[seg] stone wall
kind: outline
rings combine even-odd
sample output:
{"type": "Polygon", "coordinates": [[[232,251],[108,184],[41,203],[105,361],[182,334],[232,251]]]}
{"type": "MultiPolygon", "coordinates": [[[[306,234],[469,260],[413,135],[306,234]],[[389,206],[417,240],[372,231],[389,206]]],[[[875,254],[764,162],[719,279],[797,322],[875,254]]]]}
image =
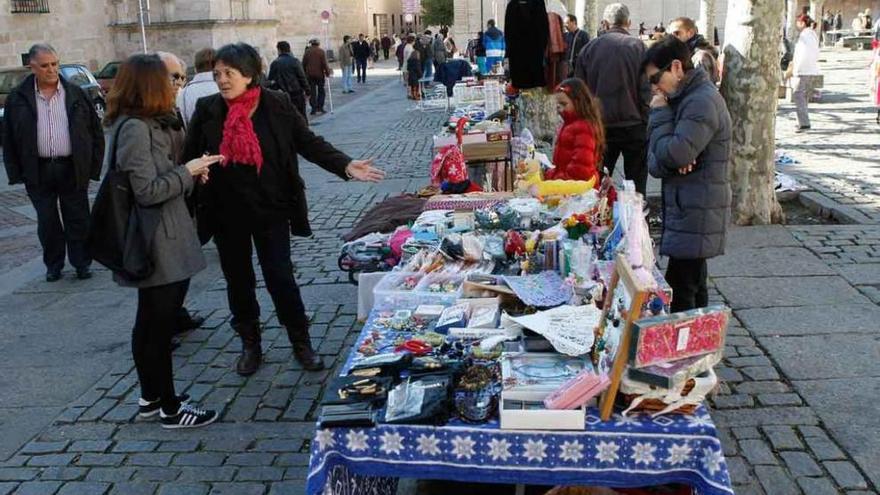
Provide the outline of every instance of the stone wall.
{"type": "Polygon", "coordinates": [[[51,1],[51,12],[47,14],[11,14],[11,4],[9,0],[0,0],[0,67],[15,67],[21,65],[21,54],[27,52],[31,45],[40,42],[48,42],[56,48],[63,62],[82,63],[95,71],[112,56],[113,50],[106,25],[109,9],[108,2],[92,0],[51,1]]]}

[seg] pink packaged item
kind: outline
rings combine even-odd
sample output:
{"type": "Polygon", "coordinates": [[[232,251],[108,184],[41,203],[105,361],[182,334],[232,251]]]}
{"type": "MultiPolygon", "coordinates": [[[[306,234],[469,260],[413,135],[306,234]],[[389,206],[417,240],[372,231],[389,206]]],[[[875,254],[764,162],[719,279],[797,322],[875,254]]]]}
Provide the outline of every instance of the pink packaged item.
{"type": "Polygon", "coordinates": [[[610,383],[608,376],[604,374],[600,375],[595,374],[592,369],[585,369],[576,376],[567,381],[558,389],[544,399],[544,404],[547,409],[576,409],[582,406],[598,395],[608,387],[610,383]]]}
{"type": "Polygon", "coordinates": [[[666,363],[690,357],[714,353],[723,349],[731,310],[724,306],[716,305],[683,312],[643,319],[636,322],[633,327],[632,343],[630,347],[630,364],[637,369],[660,363],[666,363]]]}

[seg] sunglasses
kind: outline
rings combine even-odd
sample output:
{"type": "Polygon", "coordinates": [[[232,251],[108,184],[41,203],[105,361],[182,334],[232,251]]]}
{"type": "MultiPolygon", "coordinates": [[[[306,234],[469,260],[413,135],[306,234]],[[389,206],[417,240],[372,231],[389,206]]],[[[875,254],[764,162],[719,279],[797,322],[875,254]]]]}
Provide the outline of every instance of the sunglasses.
{"type": "Polygon", "coordinates": [[[649,82],[653,85],[658,85],[662,77],[663,73],[669,70],[672,64],[672,61],[664,67],[660,69],[655,73],[649,77],[649,82]]]}
{"type": "Polygon", "coordinates": [[[186,75],[179,73],[171,73],[169,77],[174,81],[182,81],[186,79],[186,75]]]}

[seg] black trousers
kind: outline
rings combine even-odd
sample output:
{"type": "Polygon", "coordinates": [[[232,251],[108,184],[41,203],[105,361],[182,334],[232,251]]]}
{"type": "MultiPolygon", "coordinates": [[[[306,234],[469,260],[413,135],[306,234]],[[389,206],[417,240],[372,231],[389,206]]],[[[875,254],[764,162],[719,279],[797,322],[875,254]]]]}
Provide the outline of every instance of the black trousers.
{"type": "Polygon", "coordinates": [[[217,246],[221,265],[227,284],[227,294],[233,325],[259,320],[260,308],[256,295],[256,279],[252,259],[253,247],[255,247],[265,283],[274,305],[280,324],[290,328],[307,328],[308,322],[300,291],[294,277],[290,246],[290,229],[287,219],[267,223],[230,218],[216,231],[214,239],[217,246]]]}
{"type": "Polygon", "coordinates": [[[28,195],[36,211],[38,222],[38,236],[43,249],[43,259],[48,271],[59,272],[65,267],[65,248],[71,265],[77,269],[89,267],[92,261],[87,249],[90,214],[87,190],[77,188],[73,162],[68,159],[40,160],[39,184],[26,186],[28,195]]]}
{"type": "Polygon", "coordinates": [[[132,352],[141,388],[141,397],[149,401],[160,400],[163,411],[167,414],[175,414],[180,404],[175,393],[173,375],[171,341],[174,330],[175,318],[184,301],[189,285],[189,279],[182,281],[160,286],[139,289],[137,313],[132,336],[132,352]]]}
{"type": "Polygon", "coordinates": [[[707,263],[705,258],[697,259],[682,259],[670,258],[666,274],[666,279],[673,291],[673,300],[671,306],[671,312],[679,312],[708,306],[707,275],[707,263]]]}
{"type": "Polygon", "coordinates": [[[367,65],[368,59],[357,59],[356,57],[355,62],[356,72],[357,78],[357,82],[361,83],[365,83],[366,79],[367,71],[367,65]]]}
{"type": "Polygon", "coordinates": [[[389,59],[390,49],[391,48],[384,48],[382,49],[383,51],[384,59],[387,60],[389,59]]]}
{"type": "Polygon", "coordinates": [[[325,78],[315,78],[309,77],[310,99],[311,112],[324,111],[324,107],[326,95],[325,86],[325,78]]]}
{"type": "Polygon", "coordinates": [[[634,181],[637,191],[645,197],[648,172],[646,162],[646,126],[641,125],[631,127],[617,128],[606,128],[606,146],[603,163],[609,174],[613,174],[618,157],[622,154],[624,162],[624,174],[626,179],[634,181]]]}

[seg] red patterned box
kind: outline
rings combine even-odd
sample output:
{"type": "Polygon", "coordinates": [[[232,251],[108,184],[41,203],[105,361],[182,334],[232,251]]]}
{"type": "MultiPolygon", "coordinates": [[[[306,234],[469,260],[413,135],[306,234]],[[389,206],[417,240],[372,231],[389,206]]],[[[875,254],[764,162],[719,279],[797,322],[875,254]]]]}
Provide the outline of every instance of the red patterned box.
{"type": "Polygon", "coordinates": [[[636,322],[633,327],[633,335],[629,358],[631,366],[638,368],[719,351],[723,348],[731,311],[725,306],[717,305],[683,312],[643,319],[636,322]]]}

